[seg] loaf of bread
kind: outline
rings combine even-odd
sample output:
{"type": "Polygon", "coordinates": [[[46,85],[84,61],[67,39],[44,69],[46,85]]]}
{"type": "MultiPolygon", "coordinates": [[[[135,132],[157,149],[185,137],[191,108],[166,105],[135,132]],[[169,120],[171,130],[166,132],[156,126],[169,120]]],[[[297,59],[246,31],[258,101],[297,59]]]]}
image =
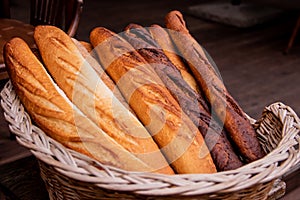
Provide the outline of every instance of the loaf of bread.
{"type": "Polygon", "coordinates": [[[182,56],[174,44],[169,35],[167,31],[159,25],[155,24],[153,24],[149,29],[149,31],[152,37],[164,52],[165,54],[174,65],[180,72],[182,75],[184,79],[190,86],[190,87],[195,90],[193,91],[200,92],[199,86],[197,84],[195,80],[189,71],[188,67],[187,67],[182,58],[182,56]]]}
{"type": "Polygon", "coordinates": [[[185,24],[182,14],[178,11],[172,11],[166,15],[165,22],[167,28],[171,30],[170,33],[172,39],[176,46],[187,61],[195,79],[202,89],[212,108],[219,118],[220,121],[223,122],[226,129],[231,139],[237,147],[241,156],[245,159],[246,162],[250,162],[263,157],[264,153],[257,138],[254,130],[242,109],[228,92],[213,66],[208,62],[201,47],[197,42],[190,34],[185,24]]]}
{"type": "Polygon", "coordinates": [[[113,93],[116,98],[121,102],[123,106],[127,108],[133,115],[134,113],[124,98],[116,85],[103,69],[100,65],[100,63],[95,59],[98,59],[94,57],[97,55],[93,55],[96,53],[92,50],[88,51],[81,41],[75,40],[77,39],[72,38],[72,40],[79,50],[86,62],[91,66],[92,66],[95,71],[101,79],[106,85],[113,93]]]}
{"type": "MultiPolygon", "coordinates": [[[[153,69],[173,96],[177,101],[182,109],[189,117],[193,117],[196,115],[193,113],[199,113],[198,109],[198,105],[197,98],[186,98],[187,96],[191,96],[196,97],[195,91],[183,80],[180,72],[173,64],[164,53],[157,43],[153,40],[151,36],[147,30],[141,26],[136,24],[129,24],[125,29],[123,36],[132,46],[146,61],[149,65],[148,66],[153,68],[153,69]]],[[[196,119],[192,119],[193,122],[197,121],[197,117],[196,119]]]]}
{"type": "Polygon", "coordinates": [[[91,44],[89,42],[83,41],[79,41],[79,42],[88,52],[92,52],[93,49],[91,44]]]}
{"type": "Polygon", "coordinates": [[[10,79],[17,94],[26,110],[37,125],[47,134],[51,137],[69,148],[94,158],[104,164],[131,171],[146,171],[161,172],[144,162],[119,144],[102,130],[77,108],[66,96],[62,90],[58,87],[39,60],[37,59],[28,46],[22,39],[14,38],[5,45],[4,50],[4,57],[10,79]]]}
{"type": "MultiPolygon", "coordinates": [[[[183,110],[190,111],[185,113],[190,117],[195,115],[191,113],[199,113],[198,108],[198,101],[202,101],[202,99],[197,99],[195,90],[187,84],[187,82],[183,80],[183,77],[178,69],[171,61],[166,55],[163,50],[160,46],[152,37],[149,31],[155,28],[151,28],[147,29],[137,24],[129,24],[125,29],[123,36],[150,65],[173,95],[180,105],[183,110]],[[188,96],[193,96],[193,98],[185,98],[188,96]]],[[[197,121],[197,117],[191,120],[193,121],[197,121]]],[[[205,102],[203,102],[203,106],[207,106],[205,102]]]]}
{"type": "Polygon", "coordinates": [[[136,50],[126,41],[121,37],[109,30],[101,27],[94,28],[90,35],[90,39],[91,43],[97,52],[102,65],[110,76],[119,87],[121,92],[143,124],[148,129],[175,171],[178,173],[212,173],[216,172],[216,168],[214,164],[209,151],[198,129],[193,124],[189,118],[183,113],[179,105],[175,99],[170,93],[156,73],[136,50]]]}
{"type": "Polygon", "coordinates": [[[184,80],[195,92],[199,97],[198,100],[201,104],[206,110],[210,110],[209,106],[205,100],[204,95],[202,91],[197,83],[187,65],[187,63],[185,63],[184,58],[176,47],[168,33],[168,30],[163,28],[157,24],[154,24],[149,28],[149,32],[155,41],[163,51],[168,58],[173,64],[180,72],[184,80]]]}
{"type": "Polygon", "coordinates": [[[52,26],[36,26],[34,34],[34,38],[38,47],[46,68],[57,84],[65,93],[68,98],[92,121],[97,125],[110,137],[141,161],[157,171],[163,173],[172,174],[173,172],[160,150],[145,127],[140,122],[126,107],[124,107],[98,75],[93,68],[83,57],[77,47],[69,36],[59,28],[52,26]]]}
{"type": "MultiPolygon", "coordinates": [[[[216,121],[212,119],[204,98],[196,91],[192,89],[190,85],[186,82],[179,70],[168,58],[161,47],[151,36],[150,31],[154,32],[155,26],[147,29],[137,24],[130,24],[125,29],[123,36],[145,59],[154,70],[180,105],[182,109],[189,117],[198,128],[205,140],[218,171],[231,170],[242,166],[243,164],[234,151],[228,139],[224,129],[222,129],[216,121]]],[[[158,28],[155,33],[162,32],[160,35],[164,35],[163,29],[158,28]]],[[[185,76],[188,70],[184,70],[185,76]]],[[[190,74],[190,81],[192,78],[190,74]]]]}
{"type": "Polygon", "coordinates": [[[199,110],[197,98],[195,92],[183,79],[180,72],[173,64],[164,53],[157,43],[153,40],[151,36],[147,30],[141,26],[136,24],[129,24],[125,29],[123,36],[133,47],[146,61],[149,65],[148,66],[153,68],[153,69],[173,96],[177,101],[182,109],[192,120],[194,124],[198,125],[198,118],[199,110]],[[187,98],[190,96],[194,97],[196,98],[187,98]]]}

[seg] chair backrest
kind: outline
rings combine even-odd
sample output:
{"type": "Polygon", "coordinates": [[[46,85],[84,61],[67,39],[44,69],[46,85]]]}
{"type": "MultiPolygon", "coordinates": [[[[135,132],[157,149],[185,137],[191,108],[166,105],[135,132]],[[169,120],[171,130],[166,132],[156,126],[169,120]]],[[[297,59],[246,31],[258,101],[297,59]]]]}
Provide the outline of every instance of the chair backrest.
{"type": "Polygon", "coordinates": [[[78,27],[79,22],[82,11],[83,5],[83,0],[31,0],[30,23],[35,26],[44,24],[53,25],[58,27],[65,31],[66,33],[72,37],[74,36],[78,27]]]}

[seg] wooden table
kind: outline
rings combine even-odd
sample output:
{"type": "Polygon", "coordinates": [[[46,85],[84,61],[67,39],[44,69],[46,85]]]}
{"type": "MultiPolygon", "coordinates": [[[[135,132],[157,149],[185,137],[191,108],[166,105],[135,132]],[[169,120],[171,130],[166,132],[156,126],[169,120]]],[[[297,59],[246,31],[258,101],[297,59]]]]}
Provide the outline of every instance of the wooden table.
{"type": "Polygon", "coordinates": [[[6,42],[10,40],[11,38],[15,37],[19,37],[23,39],[31,48],[35,46],[33,37],[34,27],[34,26],[22,22],[14,19],[6,19],[0,18],[0,80],[5,79],[8,77],[7,73],[5,69],[4,61],[3,56],[3,48],[6,42]]]}

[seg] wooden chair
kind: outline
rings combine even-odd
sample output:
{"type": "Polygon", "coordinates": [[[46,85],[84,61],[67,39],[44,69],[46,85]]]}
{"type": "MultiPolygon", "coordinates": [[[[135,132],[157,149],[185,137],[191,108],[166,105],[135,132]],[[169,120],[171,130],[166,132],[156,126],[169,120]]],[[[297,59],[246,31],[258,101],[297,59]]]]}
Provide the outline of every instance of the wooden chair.
{"type": "Polygon", "coordinates": [[[76,33],[81,15],[83,6],[83,0],[31,0],[31,7],[30,24],[35,25],[33,26],[44,24],[54,25],[60,28],[66,32],[69,36],[74,37],[76,33]]]}
{"type": "MultiPolygon", "coordinates": [[[[31,0],[30,4],[30,24],[35,26],[44,24],[53,25],[58,27],[65,31],[69,36],[74,37],[76,33],[79,23],[82,11],[83,5],[83,0],[31,0]]],[[[0,18],[11,18],[10,11],[10,4],[9,0],[0,0],[0,18]]]]}

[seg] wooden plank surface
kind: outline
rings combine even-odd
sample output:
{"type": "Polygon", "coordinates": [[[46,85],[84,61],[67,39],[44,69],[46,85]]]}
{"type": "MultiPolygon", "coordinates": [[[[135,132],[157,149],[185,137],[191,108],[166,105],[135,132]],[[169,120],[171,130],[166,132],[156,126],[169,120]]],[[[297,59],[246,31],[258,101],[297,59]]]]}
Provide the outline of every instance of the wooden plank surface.
{"type": "Polygon", "coordinates": [[[0,187],[4,193],[5,192],[7,196],[13,197],[12,200],[45,200],[49,199],[44,183],[41,178],[38,164],[36,160],[33,156],[23,158],[5,165],[0,165],[0,187]],[[3,188],[7,188],[4,191],[3,188]]]}

